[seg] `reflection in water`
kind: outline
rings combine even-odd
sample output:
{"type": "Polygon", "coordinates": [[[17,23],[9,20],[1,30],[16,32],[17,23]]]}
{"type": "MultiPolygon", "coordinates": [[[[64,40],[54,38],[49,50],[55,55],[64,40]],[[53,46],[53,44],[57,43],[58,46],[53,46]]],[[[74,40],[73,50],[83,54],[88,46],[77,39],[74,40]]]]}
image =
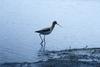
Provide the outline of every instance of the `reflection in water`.
{"type": "Polygon", "coordinates": [[[45,50],[45,46],[43,47],[42,45],[39,51],[38,50],[38,55],[37,55],[40,61],[47,61],[48,58],[49,60],[49,54],[47,50],[45,50]]]}
{"type": "Polygon", "coordinates": [[[45,52],[45,46],[41,46],[41,49],[40,47],[39,52],[45,52]]]}

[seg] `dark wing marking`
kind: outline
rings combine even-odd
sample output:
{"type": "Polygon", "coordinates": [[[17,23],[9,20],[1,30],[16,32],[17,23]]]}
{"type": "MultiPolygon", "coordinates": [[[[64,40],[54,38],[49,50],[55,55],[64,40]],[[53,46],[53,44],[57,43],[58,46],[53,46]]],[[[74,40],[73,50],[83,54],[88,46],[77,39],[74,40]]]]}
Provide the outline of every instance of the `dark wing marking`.
{"type": "Polygon", "coordinates": [[[47,28],[40,30],[34,32],[40,33],[42,33],[45,32],[50,31],[50,28],[47,28]]]}
{"type": "Polygon", "coordinates": [[[45,32],[50,31],[50,28],[46,28],[39,31],[45,32]]]}

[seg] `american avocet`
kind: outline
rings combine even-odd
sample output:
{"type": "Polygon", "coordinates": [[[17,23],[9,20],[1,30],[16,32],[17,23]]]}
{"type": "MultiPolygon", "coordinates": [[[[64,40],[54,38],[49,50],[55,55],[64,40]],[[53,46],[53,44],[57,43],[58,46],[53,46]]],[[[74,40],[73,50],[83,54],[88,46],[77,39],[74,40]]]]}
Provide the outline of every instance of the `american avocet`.
{"type": "Polygon", "coordinates": [[[55,26],[55,25],[59,25],[60,26],[57,22],[58,21],[53,21],[52,25],[50,26],[52,27],[45,28],[34,32],[39,33],[40,39],[41,39],[41,43],[40,43],[42,47],[44,46],[44,48],[46,43],[45,40],[45,35],[49,35],[53,30],[55,26]],[[40,35],[44,35],[44,38],[42,40],[42,36],[40,35]],[[43,44],[44,41],[44,45],[43,44]]]}

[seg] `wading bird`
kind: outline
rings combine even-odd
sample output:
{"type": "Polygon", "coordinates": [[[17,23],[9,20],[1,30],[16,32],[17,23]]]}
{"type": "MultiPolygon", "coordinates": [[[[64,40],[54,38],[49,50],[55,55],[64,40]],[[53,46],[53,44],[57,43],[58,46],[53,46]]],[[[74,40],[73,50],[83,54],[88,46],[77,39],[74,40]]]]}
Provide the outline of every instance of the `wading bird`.
{"type": "Polygon", "coordinates": [[[55,25],[59,25],[60,26],[57,22],[58,21],[53,21],[52,25],[50,26],[52,27],[45,28],[34,32],[38,33],[39,33],[39,34],[41,41],[40,45],[43,47],[45,47],[46,41],[45,43],[45,35],[49,35],[53,30],[55,26],[55,25]],[[42,38],[41,34],[42,36],[43,34],[44,38],[42,38]],[[43,45],[43,43],[44,43],[44,44],[43,45]]]}

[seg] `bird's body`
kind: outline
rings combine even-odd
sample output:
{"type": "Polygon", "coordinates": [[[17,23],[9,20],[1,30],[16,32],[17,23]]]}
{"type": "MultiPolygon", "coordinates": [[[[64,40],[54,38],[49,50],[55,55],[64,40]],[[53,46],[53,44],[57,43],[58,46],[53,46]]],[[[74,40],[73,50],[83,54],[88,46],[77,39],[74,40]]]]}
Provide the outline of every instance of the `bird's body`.
{"type": "Polygon", "coordinates": [[[34,31],[43,35],[47,35],[51,33],[52,32],[54,28],[57,23],[55,20],[54,22],[53,22],[51,27],[46,28],[36,31],[34,31]]]}
{"type": "Polygon", "coordinates": [[[51,33],[51,29],[49,28],[45,28],[37,31],[34,31],[43,35],[47,35],[51,33]]]}
{"type": "Polygon", "coordinates": [[[49,35],[53,30],[56,24],[58,25],[60,25],[56,23],[58,22],[54,21],[53,22],[51,26],[52,27],[45,28],[34,32],[39,33],[40,39],[41,39],[41,43],[40,43],[42,47],[44,46],[44,48],[46,43],[45,40],[45,35],[49,35]],[[41,35],[44,35],[44,37],[43,39],[41,35]],[[44,42],[44,45],[43,44],[44,42]]]}

